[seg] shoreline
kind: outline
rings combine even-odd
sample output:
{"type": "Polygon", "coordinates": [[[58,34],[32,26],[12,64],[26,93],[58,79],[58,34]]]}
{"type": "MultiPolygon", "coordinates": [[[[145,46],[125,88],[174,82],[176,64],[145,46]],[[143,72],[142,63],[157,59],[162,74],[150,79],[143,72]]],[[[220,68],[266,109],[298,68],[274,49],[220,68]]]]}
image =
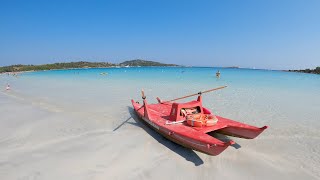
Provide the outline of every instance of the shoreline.
{"type": "Polygon", "coordinates": [[[0,75],[4,74],[15,75],[26,73],[35,72],[51,71],[66,70],[75,70],[94,69],[100,69],[119,68],[163,68],[203,68],[222,69],[233,69],[250,70],[275,71],[280,72],[278,71],[284,72],[297,73],[310,74],[319,75],[318,73],[310,72],[304,72],[304,70],[286,70],[266,69],[256,68],[236,67],[221,67],[201,66],[188,66],[179,65],[175,66],[118,66],[98,67],[92,67],[72,68],[64,68],[58,69],[38,70],[20,71],[0,72],[0,75]]]}
{"type": "Polygon", "coordinates": [[[123,66],[118,66],[100,67],[92,67],[74,68],[67,68],[57,69],[39,70],[21,71],[20,71],[0,72],[0,74],[15,74],[19,73],[19,74],[23,73],[34,72],[51,71],[64,70],[75,70],[92,69],[99,69],[118,68],[158,68],[181,68],[203,68],[222,69],[241,69],[246,70],[244,69],[251,70],[255,70],[274,71],[280,71],[289,72],[293,72],[295,71],[283,70],[264,69],[247,68],[243,67],[220,67],[202,66],[184,66],[180,65],[182,66],[131,66],[127,67],[123,66]]]}

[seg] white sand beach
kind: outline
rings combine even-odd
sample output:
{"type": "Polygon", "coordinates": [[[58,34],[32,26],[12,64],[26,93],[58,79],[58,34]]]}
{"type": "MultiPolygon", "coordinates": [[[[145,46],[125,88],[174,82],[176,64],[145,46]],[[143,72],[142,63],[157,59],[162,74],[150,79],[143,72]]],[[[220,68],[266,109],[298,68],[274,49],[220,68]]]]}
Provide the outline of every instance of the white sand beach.
{"type": "MultiPolygon", "coordinates": [[[[141,123],[134,113],[130,105],[130,97],[139,98],[138,90],[129,95],[130,88],[114,91],[121,86],[114,83],[112,87],[102,89],[94,87],[102,91],[109,90],[101,102],[96,99],[92,102],[85,103],[79,98],[77,103],[72,102],[72,95],[67,86],[61,82],[61,87],[65,87],[65,91],[60,91],[58,82],[51,86],[34,89],[33,98],[21,93],[21,87],[25,87],[24,80],[13,80],[13,90],[9,91],[1,90],[0,95],[0,179],[6,180],[31,179],[47,180],[62,179],[156,179],[233,179],[242,180],[255,179],[274,180],[293,179],[297,180],[306,179],[311,180],[320,178],[319,131],[316,123],[314,127],[301,123],[294,123],[290,124],[281,120],[291,117],[280,117],[275,121],[269,120],[282,111],[280,102],[273,101],[276,105],[271,108],[260,111],[244,107],[237,103],[227,102],[229,108],[243,108],[244,114],[232,113],[228,115],[237,117],[241,120],[264,116],[266,121],[261,122],[255,121],[247,122],[259,126],[269,124],[270,128],[256,139],[250,140],[232,138],[242,147],[238,149],[231,147],[218,156],[210,156],[184,148],[165,139],[141,123]],[[39,92],[48,91],[49,87],[57,89],[47,97],[39,92]],[[63,98],[71,103],[75,106],[68,106],[62,103],[63,98]],[[49,101],[50,97],[55,97],[61,92],[59,99],[49,101]],[[113,107],[102,102],[114,102],[113,107]],[[94,102],[101,105],[92,108],[94,102]],[[276,113],[270,116],[269,111],[276,113]],[[63,96],[67,94],[71,96],[63,96]]],[[[146,90],[150,100],[155,98],[151,94],[161,94],[161,89],[151,87],[146,90]]],[[[208,97],[215,97],[218,102],[222,102],[221,107],[225,106],[224,97],[218,93],[208,97]]],[[[93,91],[87,95],[93,99],[99,92],[93,91]]],[[[220,113],[225,114],[228,109],[215,109],[220,113]]],[[[81,89],[73,94],[74,96],[81,97],[81,89]]],[[[252,102],[248,102],[254,104],[244,106],[260,106],[252,102]]],[[[28,88],[38,87],[36,83],[28,88]]],[[[207,99],[206,105],[212,106],[207,99]]],[[[169,86],[163,88],[168,92],[169,86]]],[[[301,117],[294,112],[293,116],[301,117]]]]}
{"type": "Polygon", "coordinates": [[[204,1],[144,0],[104,1],[54,0],[50,1],[28,0],[21,1],[8,0],[0,2],[0,180],[320,180],[320,0],[305,1],[301,0],[208,0],[204,1]],[[212,156],[186,148],[169,140],[152,130],[149,125],[158,130],[165,136],[184,145],[218,156],[212,156]],[[163,103],[140,109],[146,96],[147,104],[163,103]],[[247,138],[251,138],[264,131],[252,140],[227,136],[226,134],[247,138]],[[202,95],[202,102],[192,102],[202,95]],[[187,103],[178,105],[166,102],[187,103]],[[227,87],[213,91],[209,91],[219,87],[227,87]]]}

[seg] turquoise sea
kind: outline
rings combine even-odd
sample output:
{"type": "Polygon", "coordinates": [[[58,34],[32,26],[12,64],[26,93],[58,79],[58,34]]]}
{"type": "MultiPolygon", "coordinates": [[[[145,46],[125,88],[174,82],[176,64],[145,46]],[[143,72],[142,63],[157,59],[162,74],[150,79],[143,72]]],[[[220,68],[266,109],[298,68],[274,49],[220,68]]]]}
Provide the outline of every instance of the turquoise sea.
{"type": "Polygon", "coordinates": [[[303,119],[302,123],[315,122],[320,118],[319,114],[320,106],[320,75],[265,70],[239,69],[218,68],[173,67],[132,67],[128,68],[110,68],[88,69],[60,70],[44,71],[25,73],[17,78],[10,76],[2,75],[0,80],[3,87],[9,82],[15,95],[35,100],[53,103],[62,108],[72,108],[88,106],[89,108],[98,109],[115,104],[119,104],[118,110],[126,106],[130,106],[130,98],[140,99],[140,90],[144,89],[150,102],[155,102],[155,97],[159,96],[160,98],[169,99],[221,86],[227,85],[227,88],[208,94],[204,95],[205,101],[205,105],[216,110],[217,112],[226,116],[231,116],[235,115],[248,117],[244,119],[269,121],[281,117],[295,117],[286,120],[295,122],[294,119],[303,119]],[[214,74],[217,70],[221,70],[221,78],[217,79],[214,74]],[[259,116],[250,118],[253,114],[261,115],[259,116]],[[108,75],[100,75],[105,72],[108,75]]]}
{"type": "MultiPolygon", "coordinates": [[[[59,70],[32,72],[22,73],[18,78],[4,74],[0,75],[0,84],[3,90],[1,95],[40,107],[55,113],[66,113],[83,119],[95,121],[97,126],[83,127],[82,131],[91,131],[99,129],[112,131],[133,115],[132,114],[130,99],[141,101],[141,88],[145,91],[149,103],[156,103],[156,97],[167,100],[221,86],[227,85],[227,88],[203,95],[204,105],[217,114],[221,116],[258,126],[269,125],[268,129],[255,140],[249,140],[235,139],[243,147],[237,150],[233,149],[226,150],[221,157],[227,157],[232,155],[244,153],[248,157],[255,158],[277,167],[288,166],[298,174],[297,178],[320,178],[320,75],[267,70],[196,67],[131,67],[127,68],[111,68],[59,70]],[[221,73],[219,80],[214,76],[218,69],[221,73]],[[10,92],[4,90],[8,82],[11,86],[10,92]],[[108,73],[102,76],[101,73],[108,73]]],[[[143,131],[143,129],[125,123],[118,129],[116,133],[126,130],[143,131]]],[[[184,100],[196,99],[195,97],[184,100]]],[[[150,143],[158,143],[156,140],[150,143]]]]}
{"type": "MultiPolygon", "coordinates": [[[[60,111],[80,111],[84,109],[89,113],[114,113],[114,118],[128,115],[127,106],[131,106],[130,99],[140,100],[140,90],[144,89],[150,103],[156,103],[156,96],[165,99],[170,99],[225,85],[229,87],[204,95],[204,105],[210,108],[216,113],[233,119],[242,121],[255,122],[259,125],[270,124],[272,129],[280,127],[271,125],[273,121],[291,126],[295,124],[304,124],[307,128],[314,129],[316,133],[320,126],[320,76],[318,75],[277,71],[244,69],[181,67],[131,67],[129,68],[110,68],[88,69],[60,70],[44,71],[24,73],[17,78],[10,76],[2,75],[0,81],[4,90],[6,83],[11,84],[12,90],[11,95],[26,99],[34,103],[40,103],[50,105],[60,111]],[[221,73],[221,78],[217,79],[214,74],[219,69],[221,73]],[[108,75],[101,75],[104,71],[108,75]]],[[[311,133],[307,131],[298,133],[311,133]]]]}

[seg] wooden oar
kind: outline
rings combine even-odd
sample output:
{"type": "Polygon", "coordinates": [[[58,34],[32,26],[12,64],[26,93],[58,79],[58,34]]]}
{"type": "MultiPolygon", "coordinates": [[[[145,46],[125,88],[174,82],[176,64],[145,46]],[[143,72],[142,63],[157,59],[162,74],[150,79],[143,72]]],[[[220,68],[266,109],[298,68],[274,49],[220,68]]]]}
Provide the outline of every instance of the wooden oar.
{"type": "Polygon", "coordinates": [[[222,86],[220,87],[208,90],[201,92],[201,91],[197,93],[185,96],[171,100],[162,102],[163,103],[174,101],[190,97],[199,95],[213,91],[225,88],[226,87],[228,86],[222,86]]]}

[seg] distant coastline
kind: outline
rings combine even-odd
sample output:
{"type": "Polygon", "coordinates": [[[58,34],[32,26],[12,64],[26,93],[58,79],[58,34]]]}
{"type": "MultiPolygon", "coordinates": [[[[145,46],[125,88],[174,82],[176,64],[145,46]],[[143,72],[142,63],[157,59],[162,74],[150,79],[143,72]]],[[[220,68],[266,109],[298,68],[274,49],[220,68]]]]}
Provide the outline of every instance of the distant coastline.
{"type": "Polygon", "coordinates": [[[136,67],[155,66],[172,67],[176,67],[180,65],[172,64],[168,64],[152,61],[137,59],[135,60],[125,61],[119,64],[112,63],[106,62],[89,62],[83,61],[77,62],[55,63],[51,64],[35,65],[22,65],[22,64],[7,66],[0,67],[0,73],[13,73],[22,72],[39,71],[50,70],[69,69],[73,69],[94,68],[98,68],[119,67],[136,67]]]}
{"type": "MultiPolygon", "coordinates": [[[[109,68],[132,67],[186,67],[209,68],[213,68],[209,66],[186,66],[174,64],[167,64],[154,61],[143,60],[139,59],[125,61],[119,64],[107,62],[89,62],[85,61],[73,62],[68,62],[48,64],[36,65],[24,65],[20,64],[0,67],[0,74],[7,73],[11,73],[15,74],[27,72],[41,71],[54,70],[78,69],[97,68],[109,68]]],[[[273,71],[295,72],[304,73],[316,74],[320,74],[320,67],[316,67],[315,69],[294,70],[271,70],[273,71]]],[[[229,69],[241,69],[262,70],[270,70],[272,69],[263,69],[249,68],[245,68],[237,66],[228,66],[224,67],[216,67],[214,68],[229,69]]]]}

